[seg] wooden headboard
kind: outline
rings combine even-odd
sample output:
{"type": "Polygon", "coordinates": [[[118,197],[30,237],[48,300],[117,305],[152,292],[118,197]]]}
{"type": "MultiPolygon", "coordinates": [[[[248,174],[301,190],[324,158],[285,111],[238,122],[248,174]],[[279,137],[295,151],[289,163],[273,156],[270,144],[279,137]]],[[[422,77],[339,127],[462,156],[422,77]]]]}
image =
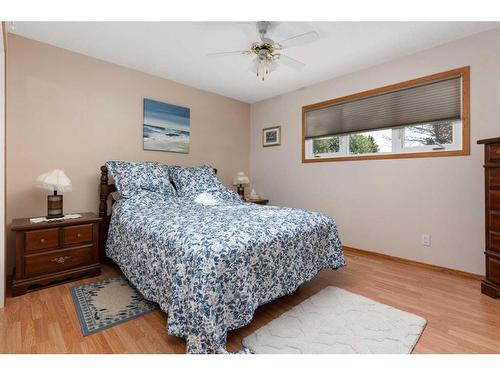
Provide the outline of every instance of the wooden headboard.
{"type": "MultiPolygon", "coordinates": [[[[99,257],[101,261],[107,260],[105,253],[105,249],[108,233],[111,216],[111,211],[108,207],[109,196],[113,192],[117,191],[116,187],[114,183],[109,184],[108,168],[104,165],[100,167],[101,175],[100,179],[99,210],[99,215],[102,219],[101,223],[99,241],[99,257]]],[[[215,174],[217,174],[217,169],[213,167],[215,174]]],[[[111,207],[114,201],[111,197],[111,207]]]]}
{"type": "Polygon", "coordinates": [[[107,259],[105,255],[105,248],[108,234],[109,224],[111,216],[111,213],[108,214],[108,201],[109,195],[113,192],[117,190],[115,184],[109,184],[108,169],[104,165],[100,167],[101,174],[100,181],[100,192],[99,215],[102,219],[101,223],[99,241],[99,257],[101,262],[107,259]]]}
{"type": "Polygon", "coordinates": [[[108,203],[107,205],[109,195],[113,192],[117,190],[115,184],[109,184],[108,170],[106,166],[100,166],[101,173],[100,182],[100,193],[99,216],[102,217],[108,217],[108,203]]]}

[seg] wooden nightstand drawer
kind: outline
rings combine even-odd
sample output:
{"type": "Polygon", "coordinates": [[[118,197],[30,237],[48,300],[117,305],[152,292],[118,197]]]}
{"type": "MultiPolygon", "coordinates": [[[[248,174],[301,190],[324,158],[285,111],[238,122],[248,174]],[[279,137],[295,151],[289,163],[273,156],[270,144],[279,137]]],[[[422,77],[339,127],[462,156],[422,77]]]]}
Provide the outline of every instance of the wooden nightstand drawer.
{"type": "Polygon", "coordinates": [[[63,245],[68,245],[84,243],[88,242],[92,242],[93,238],[93,224],[85,224],[87,225],[72,226],[63,228],[63,245]]]}
{"type": "Polygon", "coordinates": [[[25,256],[25,273],[26,277],[30,277],[45,274],[56,272],[89,264],[91,264],[93,260],[93,249],[90,245],[85,247],[77,248],[69,250],[56,251],[39,255],[35,255],[25,256]]]}
{"type": "Polygon", "coordinates": [[[262,205],[267,205],[269,201],[268,199],[262,199],[264,198],[258,199],[251,199],[245,198],[244,200],[249,203],[252,203],[262,205]]]}
{"type": "Polygon", "coordinates": [[[59,231],[56,227],[55,229],[51,229],[31,231],[25,233],[25,249],[27,252],[31,252],[52,249],[59,247],[59,231]]]}
{"type": "Polygon", "coordinates": [[[15,296],[60,282],[65,282],[75,278],[86,277],[100,274],[99,253],[99,229],[102,219],[93,213],[82,213],[79,218],[32,223],[30,218],[12,219],[11,229],[15,234],[16,242],[15,274],[12,283],[12,295],[15,296]]]}

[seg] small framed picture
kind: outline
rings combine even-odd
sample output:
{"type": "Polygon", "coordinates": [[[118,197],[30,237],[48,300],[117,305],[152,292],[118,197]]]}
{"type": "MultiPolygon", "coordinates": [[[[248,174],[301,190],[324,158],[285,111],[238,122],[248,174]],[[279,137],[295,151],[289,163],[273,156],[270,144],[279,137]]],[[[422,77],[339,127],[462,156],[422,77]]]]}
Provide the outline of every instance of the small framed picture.
{"type": "Polygon", "coordinates": [[[281,126],[277,126],[273,127],[265,128],[263,130],[263,147],[276,146],[280,145],[281,143],[281,126]]]}

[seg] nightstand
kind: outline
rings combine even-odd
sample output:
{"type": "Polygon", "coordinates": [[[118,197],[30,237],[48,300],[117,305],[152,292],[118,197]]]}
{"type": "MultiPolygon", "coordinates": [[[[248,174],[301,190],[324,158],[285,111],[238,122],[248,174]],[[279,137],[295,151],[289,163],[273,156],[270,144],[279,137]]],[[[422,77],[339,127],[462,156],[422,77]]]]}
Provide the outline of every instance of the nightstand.
{"type": "Polygon", "coordinates": [[[251,199],[245,198],[244,200],[249,203],[252,203],[262,205],[267,205],[269,201],[268,199],[261,199],[263,198],[257,199],[251,199]]]}
{"type": "Polygon", "coordinates": [[[12,285],[12,293],[14,297],[47,285],[80,277],[99,275],[101,271],[98,259],[99,241],[99,225],[101,218],[92,213],[82,213],[80,218],[37,223],[31,223],[29,218],[12,220],[11,230],[15,232],[15,240],[16,250],[14,279],[12,285]]]}

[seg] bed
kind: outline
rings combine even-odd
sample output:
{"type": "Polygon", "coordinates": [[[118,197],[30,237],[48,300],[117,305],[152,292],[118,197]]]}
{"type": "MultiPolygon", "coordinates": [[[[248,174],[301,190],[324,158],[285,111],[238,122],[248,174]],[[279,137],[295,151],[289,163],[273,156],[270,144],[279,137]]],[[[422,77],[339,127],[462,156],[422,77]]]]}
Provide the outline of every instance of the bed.
{"type": "MultiPolygon", "coordinates": [[[[108,181],[109,162],[101,170],[100,216],[104,218],[102,229],[106,255],[116,263],[129,281],[146,299],[156,302],[167,315],[168,334],[185,338],[187,353],[225,353],[227,331],[249,324],[258,306],[295,291],[301,284],[311,279],[320,271],[327,268],[336,269],[344,265],[344,258],[335,222],[330,218],[320,213],[296,209],[258,205],[244,202],[238,195],[222,186],[215,175],[207,177],[215,187],[199,189],[199,185],[207,186],[204,177],[197,176],[194,182],[191,168],[184,181],[171,181],[174,191],[137,190],[112,204],[111,215],[108,211],[108,195],[118,188],[108,181]]],[[[184,173],[183,167],[165,167],[177,169],[178,175],[184,173]]],[[[203,167],[206,175],[210,175],[208,167],[203,167]]]]}

